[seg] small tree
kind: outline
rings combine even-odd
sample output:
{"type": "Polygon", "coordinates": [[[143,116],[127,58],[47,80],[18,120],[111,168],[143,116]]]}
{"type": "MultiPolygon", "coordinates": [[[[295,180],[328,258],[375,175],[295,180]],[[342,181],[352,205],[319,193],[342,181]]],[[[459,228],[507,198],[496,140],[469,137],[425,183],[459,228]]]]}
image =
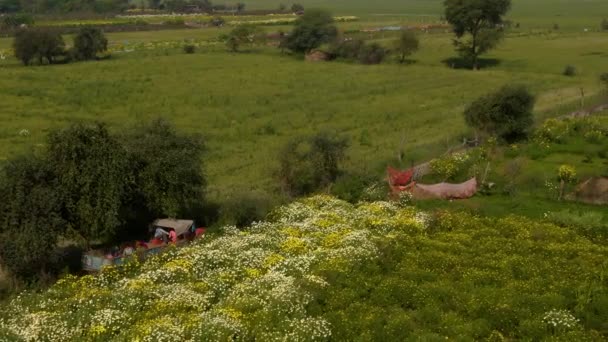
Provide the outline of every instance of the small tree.
{"type": "Polygon", "coordinates": [[[333,23],[333,18],[330,13],[322,10],[310,10],[296,20],[295,26],[291,33],[286,39],[286,45],[288,49],[298,53],[306,53],[322,44],[330,42],[336,38],[338,32],[336,27],[333,23]]]}
{"type": "Polygon", "coordinates": [[[419,40],[416,34],[411,31],[407,30],[402,32],[398,40],[395,42],[394,47],[395,52],[398,54],[399,62],[404,63],[409,56],[416,52],[419,48],[419,40]]]}
{"type": "Polygon", "coordinates": [[[604,91],[608,91],[608,72],[604,73],[602,73],[599,77],[600,82],[604,89],[604,91]]]}
{"type": "Polygon", "coordinates": [[[503,34],[500,26],[503,21],[503,16],[507,13],[511,6],[511,0],[444,0],[446,20],[452,25],[456,38],[454,42],[457,50],[463,58],[471,63],[473,69],[478,69],[478,59],[480,55],[495,47],[502,37],[503,34]],[[469,39],[465,39],[466,34],[470,35],[469,39]]]}
{"type": "Polygon", "coordinates": [[[608,29],[608,19],[604,18],[601,23],[601,29],[605,31],[607,31],[608,29]]]}
{"type": "Polygon", "coordinates": [[[204,198],[206,180],[202,167],[203,163],[204,145],[201,137],[194,135],[187,135],[179,134],[175,128],[167,121],[160,119],[148,124],[139,126],[129,131],[122,139],[128,157],[130,172],[133,176],[133,185],[127,198],[126,212],[131,213],[131,217],[127,217],[126,221],[143,222],[148,222],[152,219],[163,216],[174,217],[191,214],[192,209],[200,205],[204,198]]]}
{"type": "Polygon", "coordinates": [[[304,6],[298,3],[293,3],[291,7],[291,11],[294,13],[299,13],[304,11],[304,6]]]}
{"type": "Polygon", "coordinates": [[[245,3],[239,2],[236,5],[236,11],[240,13],[241,12],[245,9],[246,5],[245,3]]]}
{"type": "Polygon", "coordinates": [[[78,232],[85,240],[90,241],[98,239],[105,240],[113,237],[117,229],[121,224],[121,207],[126,187],[132,182],[128,169],[130,162],[127,158],[125,151],[117,140],[110,135],[106,127],[101,124],[90,125],[76,124],[65,129],[52,132],[49,136],[47,154],[51,169],[56,178],[58,192],[62,193],[63,205],[63,216],[71,228],[78,232]]]}
{"type": "Polygon", "coordinates": [[[108,41],[103,32],[103,31],[98,28],[92,27],[82,27],[74,39],[74,48],[78,59],[83,60],[88,60],[95,59],[98,53],[101,53],[107,50],[108,41]]]}
{"type": "Polygon", "coordinates": [[[210,22],[212,26],[216,27],[220,27],[224,25],[225,24],[225,20],[221,17],[220,16],[216,16],[212,18],[210,22]]]}
{"type": "Polygon", "coordinates": [[[23,65],[29,65],[36,58],[41,66],[46,58],[47,63],[51,64],[55,62],[57,57],[65,55],[65,44],[60,34],[46,29],[26,29],[18,31],[13,42],[15,57],[22,61],[23,65]]]}
{"type": "Polygon", "coordinates": [[[497,136],[507,142],[513,142],[526,137],[528,134],[533,122],[532,110],[534,105],[535,98],[524,86],[518,85],[508,85],[501,88],[497,91],[483,96],[477,99],[466,108],[464,114],[466,123],[480,133],[492,136],[497,136]]]}
{"type": "Polygon", "coordinates": [[[260,37],[263,37],[263,32],[258,32],[254,26],[250,25],[239,25],[232,30],[228,35],[226,42],[226,44],[230,51],[237,52],[240,46],[247,44],[251,44],[256,42],[260,40],[260,37]]]}
{"type": "Polygon", "coordinates": [[[327,133],[320,133],[313,136],[298,138],[290,141],[281,152],[279,156],[279,168],[278,177],[286,193],[292,196],[299,196],[311,193],[329,185],[340,175],[340,162],[345,158],[345,151],[348,145],[347,140],[327,133]]]}

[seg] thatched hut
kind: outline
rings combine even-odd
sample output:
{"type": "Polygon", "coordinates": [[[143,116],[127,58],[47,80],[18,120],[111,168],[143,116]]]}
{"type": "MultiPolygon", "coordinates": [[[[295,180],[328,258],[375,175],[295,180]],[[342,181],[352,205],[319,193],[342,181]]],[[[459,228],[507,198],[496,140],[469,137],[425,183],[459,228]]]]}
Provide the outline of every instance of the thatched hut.
{"type": "Polygon", "coordinates": [[[574,200],[586,203],[595,204],[608,204],[608,177],[592,177],[581,183],[577,186],[573,192],[567,196],[567,199],[574,200]]]}
{"type": "Polygon", "coordinates": [[[305,60],[308,61],[316,62],[319,61],[326,61],[330,59],[330,55],[327,53],[323,51],[319,50],[314,50],[305,55],[305,60]]]}

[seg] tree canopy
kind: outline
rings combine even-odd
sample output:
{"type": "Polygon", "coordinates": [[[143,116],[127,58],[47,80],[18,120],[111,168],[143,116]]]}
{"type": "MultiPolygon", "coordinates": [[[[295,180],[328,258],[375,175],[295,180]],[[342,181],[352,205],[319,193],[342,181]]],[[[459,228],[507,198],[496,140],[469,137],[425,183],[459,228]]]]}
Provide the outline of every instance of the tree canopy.
{"type": "Polygon", "coordinates": [[[9,160],[0,172],[0,252],[0,258],[10,271],[21,278],[28,278],[46,270],[59,238],[68,235],[90,242],[113,242],[119,232],[124,237],[146,234],[147,226],[153,218],[188,216],[202,206],[206,181],[201,168],[203,161],[203,145],[201,137],[181,134],[166,121],[158,120],[148,124],[139,126],[119,135],[111,134],[104,124],[75,124],[49,134],[46,150],[39,155],[27,155],[9,160]]]}
{"type": "Polygon", "coordinates": [[[493,135],[498,137],[507,142],[512,142],[526,137],[530,130],[533,122],[532,110],[535,102],[534,96],[530,93],[526,87],[521,85],[506,85],[495,92],[482,96],[468,106],[465,110],[464,114],[466,123],[471,127],[486,135],[493,135]]]}
{"type": "Polygon", "coordinates": [[[307,10],[303,15],[296,20],[295,26],[291,33],[287,36],[285,46],[292,51],[299,53],[306,53],[318,47],[322,44],[330,42],[336,38],[338,32],[332,16],[329,12],[321,10],[307,10]]]}
{"type": "Polygon", "coordinates": [[[107,50],[108,41],[101,29],[94,27],[82,27],[74,38],[74,47],[77,58],[83,60],[95,59],[98,53],[101,53],[107,50]]]}
{"type": "Polygon", "coordinates": [[[63,38],[59,33],[46,29],[21,29],[16,34],[13,42],[13,46],[15,57],[21,61],[25,65],[30,65],[35,59],[40,64],[48,63],[49,64],[55,63],[58,57],[65,55],[65,44],[63,38]]]}
{"type": "Polygon", "coordinates": [[[399,62],[404,63],[407,57],[411,55],[418,50],[419,46],[419,40],[415,33],[411,31],[407,30],[402,32],[398,40],[395,41],[394,48],[395,52],[398,54],[399,62]]]}
{"type": "Polygon", "coordinates": [[[322,132],[312,136],[302,137],[293,139],[284,147],[279,156],[279,168],[278,177],[286,193],[292,196],[297,196],[309,194],[322,188],[327,186],[334,181],[340,173],[340,162],[345,158],[345,151],[348,146],[348,141],[344,138],[326,132],[322,132]]]}
{"type": "Polygon", "coordinates": [[[478,69],[478,57],[482,54],[495,47],[502,37],[502,30],[500,26],[503,22],[503,17],[509,10],[511,6],[511,0],[444,0],[446,20],[452,25],[456,38],[454,42],[457,50],[463,58],[469,62],[474,69],[478,69]]]}

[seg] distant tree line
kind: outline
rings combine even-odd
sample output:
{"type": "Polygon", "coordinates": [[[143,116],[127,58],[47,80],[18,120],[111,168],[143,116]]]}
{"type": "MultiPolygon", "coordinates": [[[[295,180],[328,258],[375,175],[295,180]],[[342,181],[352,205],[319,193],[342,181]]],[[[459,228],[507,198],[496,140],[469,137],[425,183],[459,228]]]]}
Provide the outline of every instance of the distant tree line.
{"type": "Polygon", "coordinates": [[[44,151],[15,157],[6,162],[0,172],[0,261],[13,275],[25,280],[34,279],[53,270],[53,257],[59,240],[82,241],[86,244],[112,241],[119,237],[135,237],[147,233],[146,227],[154,218],[191,216],[203,202],[206,179],[202,170],[204,145],[200,136],[179,134],[167,121],[157,120],[150,124],[138,126],[113,135],[104,124],[76,124],[50,133],[44,151]]]}
{"type": "Polygon", "coordinates": [[[24,65],[30,65],[37,62],[39,65],[78,60],[89,60],[96,59],[100,53],[106,52],[108,41],[103,32],[98,28],[86,26],[80,29],[78,33],[74,36],[73,47],[69,49],[65,49],[65,43],[61,34],[57,31],[47,28],[27,28],[18,30],[14,39],[13,46],[15,57],[21,61],[24,65]]]}
{"type": "Polygon", "coordinates": [[[293,30],[281,40],[280,48],[289,50],[298,54],[307,54],[323,46],[323,51],[328,59],[341,59],[358,61],[363,64],[380,64],[390,52],[394,51],[398,56],[398,61],[403,64],[408,57],[419,49],[419,40],[415,33],[407,30],[403,31],[398,39],[394,42],[392,47],[386,47],[376,42],[368,43],[361,39],[346,39],[341,37],[330,13],[322,10],[309,10],[297,19],[293,30]]]}
{"type": "Polygon", "coordinates": [[[41,14],[79,12],[95,12],[99,13],[116,12],[122,12],[130,7],[129,0],[96,0],[92,1],[86,0],[55,0],[51,1],[43,0],[0,0],[0,13],[12,13],[23,12],[41,14]]]}

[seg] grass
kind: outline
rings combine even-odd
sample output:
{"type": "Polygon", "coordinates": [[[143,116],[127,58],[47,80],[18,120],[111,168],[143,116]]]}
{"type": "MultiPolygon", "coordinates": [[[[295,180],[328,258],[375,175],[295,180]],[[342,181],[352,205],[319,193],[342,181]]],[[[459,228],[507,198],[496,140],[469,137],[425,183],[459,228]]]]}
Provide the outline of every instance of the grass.
{"type": "MultiPolygon", "coordinates": [[[[48,129],[60,127],[76,120],[102,120],[115,128],[160,116],[170,118],[183,130],[205,134],[209,142],[208,171],[213,191],[224,193],[236,189],[273,190],[271,175],[275,166],[270,159],[290,137],[322,130],[332,130],[351,137],[349,167],[377,172],[394,159],[400,149],[405,149],[408,163],[421,161],[443,150],[442,144],[458,139],[465,131],[461,113],[464,106],[476,97],[507,82],[526,83],[538,96],[537,110],[546,117],[546,112],[578,100],[581,86],[591,95],[598,90],[596,77],[603,69],[606,57],[601,51],[604,35],[595,33],[581,34],[559,34],[514,36],[486,57],[501,61],[497,66],[477,72],[449,69],[442,61],[454,55],[448,34],[422,34],[422,48],[414,65],[401,66],[391,62],[381,66],[366,66],[344,63],[306,63],[290,56],[281,56],[275,49],[263,49],[254,53],[229,54],[221,47],[211,47],[193,55],[185,55],[176,49],[161,49],[129,54],[117,54],[113,59],[99,62],[24,68],[12,60],[0,64],[3,74],[0,85],[4,100],[0,104],[0,158],[6,158],[43,144],[48,129]],[[575,77],[563,77],[561,73],[565,64],[575,64],[581,72],[575,77]],[[18,133],[23,129],[30,130],[31,136],[22,138],[18,133]]],[[[212,39],[225,30],[200,29],[109,34],[110,44],[185,39],[212,39]]],[[[390,37],[375,36],[375,39],[389,43],[390,37]]],[[[0,46],[7,46],[7,39],[2,39],[0,46]]]]}
{"type": "MultiPolygon", "coordinates": [[[[207,168],[214,197],[236,189],[272,191],[274,182],[271,177],[275,165],[269,160],[290,137],[322,130],[332,130],[351,137],[348,168],[380,173],[387,163],[395,163],[395,157],[402,149],[406,156],[405,164],[425,160],[441,152],[466,132],[461,115],[464,106],[476,97],[507,82],[520,82],[529,86],[538,98],[536,109],[538,118],[546,118],[576,108],[582,88],[590,101],[599,89],[596,75],[606,71],[605,33],[581,32],[581,27],[595,23],[606,4],[597,0],[583,2],[563,1],[556,3],[540,0],[529,2],[516,0],[509,18],[521,23],[498,48],[484,57],[497,62],[495,66],[477,72],[450,69],[448,59],[455,56],[449,33],[421,33],[422,46],[414,65],[400,66],[391,61],[378,67],[343,63],[307,64],[296,58],[280,55],[275,49],[266,48],[250,53],[228,54],[221,44],[200,48],[195,55],[183,55],[179,49],[165,48],[129,53],[118,53],[110,60],[100,62],[25,68],[10,58],[0,63],[3,76],[0,83],[3,100],[0,104],[0,161],[41,145],[49,129],[63,126],[75,120],[102,120],[115,129],[143,120],[161,116],[171,119],[183,130],[205,134],[210,145],[207,168]],[[574,65],[579,73],[574,77],[561,76],[565,65],[574,65]],[[18,133],[23,129],[30,130],[31,136],[22,138],[18,133]],[[560,31],[549,29],[559,18],[560,31]]],[[[339,14],[361,14],[362,21],[339,24],[343,30],[390,25],[438,23],[442,2],[434,0],[383,1],[372,4],[356,0],[348,3],[303,1],[306,8],[321,5],[339,14]]],[[[110,47],[129,44],[193,40],[215,40],[230,28],[194,29],[109,33],[110,47]]],[[[395,33],[372,33],[364,37],[389,45],[395,33]]],[[[251,8],[279,7],[265,0],[256,0],[246,5],[251,8]]],[[[0,39],[0,51],[10,48],[11,39],[0,39]]],[[[289,26],[266,27],[266,31],[289,30],[289,26]]]]}

